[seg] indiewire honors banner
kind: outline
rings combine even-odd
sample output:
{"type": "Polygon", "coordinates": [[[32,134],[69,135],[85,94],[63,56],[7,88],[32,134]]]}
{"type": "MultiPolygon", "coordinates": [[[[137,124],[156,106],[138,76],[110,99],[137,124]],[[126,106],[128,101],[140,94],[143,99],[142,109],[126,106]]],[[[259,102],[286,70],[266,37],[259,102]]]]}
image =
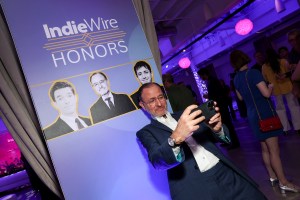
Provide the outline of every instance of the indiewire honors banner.
{"type": "Polygon", "coordinates": [[[136,90],[144,83],[152,81],[162,83],[152,54],[131,0],[86,0],[82,1],[66,0],[62,1],[2,0],[1,5],[15,44],[22,68],[56,172],[65,198],[69,200],[132,199],[169,199],[168,187],[165,172],[156,172],[149,163],[145,152],[136,139],[136,132],[150,121],[138,106],[136,90]]]}

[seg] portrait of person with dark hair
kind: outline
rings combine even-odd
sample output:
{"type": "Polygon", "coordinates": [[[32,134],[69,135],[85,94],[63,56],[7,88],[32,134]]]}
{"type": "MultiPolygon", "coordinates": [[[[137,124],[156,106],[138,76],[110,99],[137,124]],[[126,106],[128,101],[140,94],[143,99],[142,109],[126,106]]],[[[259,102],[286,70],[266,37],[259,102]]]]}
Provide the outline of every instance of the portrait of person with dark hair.
{"type": "MultiPolygon", "coordinates": [[[[140,86],[147,83],[153,82],[154,79],[153,76],[152,68],[151,67],[146,61],[140,60],[141,61],[137,61],[133,67],[133,70],[138,81],[140,85],[140,86]]],[[[136,107],[141,108],[139,104],[138,93],[139,87],[135,92],[130,95],[132,96],[130,96],[134,103],[135,103],[136,107]]],[[[161,85],[163,92],[164,90],[164,89],[161,85]]]]}
{"type": "Polygon", "coordinates": [[[93,124],[112,118],[126,113],[137,109],[133,102],[127,94],[118,94],[111,92],[108,78],[103,72],[99,71],[96,72],[92,73],[89,78],[90,83],[94,91],[99,97],[97,101],[90,107],[90,114],[92,121],[93,124]]]}
{"type": "MultiPolygon", "coordinates": [[[[153,78],[152,70],[150,65],[147,62],[143,61],[137,61],[133,67],[134,72],[137,79],[140,84],[141,85],[152,82],[153,78]]],[[[138,95],[138,90],[133,93],[132,93],[130,97],[138,108],[140,108],[139,104],[138,95]]]]}
{"type": "Polygon", "coordinates": [[[71,83],[65,80],[60,80],[55,82],[54,82],[50,88],[49,93],[50,100],[53,107],[58,110],[59,114],[58,118],[51,124],[43,129],[45,137],[48,140],[71,132],[81,130],[79,129],[85,128],[91,125],[91,120],[87,117],[80,116],[78,113],[78,97],[76,93],[75,88],[71,83]]]}

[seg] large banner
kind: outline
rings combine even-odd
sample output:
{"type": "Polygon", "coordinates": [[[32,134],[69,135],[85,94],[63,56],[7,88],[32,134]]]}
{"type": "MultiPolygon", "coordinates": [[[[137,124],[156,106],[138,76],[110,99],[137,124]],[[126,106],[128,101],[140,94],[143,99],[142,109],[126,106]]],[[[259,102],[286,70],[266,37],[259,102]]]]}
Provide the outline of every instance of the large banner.
{"type": "Polygon", "coordinates": [[[158,71],[132,2],[128,0],[63,0],[40,1],[28,0],[2,0],[1,4],[18,53],[21,64],[48,148],[61,186],[66,199],[70,200],[129,199],[169,199],[168,187],[165,172],[156,172],[149,163],[144,149],[139,146],[135,133],[150,121],[139,107],[137,101],[136,91],[143,83],[154,81],[161,83],[158,71]]]}

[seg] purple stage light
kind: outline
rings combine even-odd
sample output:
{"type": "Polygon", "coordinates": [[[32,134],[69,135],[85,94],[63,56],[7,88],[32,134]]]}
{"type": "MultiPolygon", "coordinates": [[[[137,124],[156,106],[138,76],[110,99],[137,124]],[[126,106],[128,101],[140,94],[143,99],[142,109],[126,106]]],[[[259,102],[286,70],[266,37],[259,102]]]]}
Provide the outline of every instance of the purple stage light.
{"type": "Polygon", "coordinates": [[[251,32],[251,31],[253,28],[253,22],[251,20],[247,19],[243,19],[243,20],[238,21],[235,26],[235,30],[237,34],[242,35],[246,35],[251,32]]]}
{"type": "Polygon", "coordinates": [[[183,57],[185,58],[181,58],[179,61],[179,63],[178,63],[181,68],[185,69],[189,67],[191,63],[190,59],[187,57],[183,57]]]}

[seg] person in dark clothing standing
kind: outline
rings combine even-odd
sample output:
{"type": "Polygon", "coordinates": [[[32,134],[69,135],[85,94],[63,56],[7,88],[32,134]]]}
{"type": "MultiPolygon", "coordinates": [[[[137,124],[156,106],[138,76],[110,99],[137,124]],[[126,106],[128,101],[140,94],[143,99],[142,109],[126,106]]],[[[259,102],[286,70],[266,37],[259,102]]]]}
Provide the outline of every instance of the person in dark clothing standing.
{"type": "Polygon", "coordinates": [[[289,57],[288,60],[291,65],[293,65],[292,68],[295,68],[296,64],[299,62],[300,58],[300,54],[296,49],[296,38],[299,34],[300,36],[300,30],[296,29],[289,31],[287,35],[289,44],[293,47],[292,48],[289,53],[289,57]]]}
{"type": "Polygon", "coordinates": [[[221,113],[223,123],[227,126],[229,130],[230,136],[232,142],[231,146],[227,147],[230,149],[238,148],[240,145],[240,143],[237,135],[231,120],[230,111],[229,113],[228,105],[226,100],[227,96],[225,92],[222,88],[220,81],[218,79],[211,76],[206,68],[203,68],[197,71],[198,74],[202,80],[207,81],[207,89],[208,93],[206,97],[205,98],[216,101],[220,109],[220,115],[221,113]]]}
{"type": "Polygon", "coordinates": [[[254,54],[254,59],[255,57],[256,63],[250,68],[255,69],[256,69],[260,71],[261,73],[262,69],[262,66],[265,62],[265,58],[262,52],[258,51],[257,50],[254,54]]]}
{"type": "Polygon", "coordinates": [[[191,91],[185,86],[183,85],[176,84],[175,85],[174,80],[172,75],[167,73],[168,74],[163,74],[162,78],[165,89],[166,89],[167,95],[173,111],[176,112],[184,110],[184,109],[190,105],[195,104],[194,98],[191,91]]]}

